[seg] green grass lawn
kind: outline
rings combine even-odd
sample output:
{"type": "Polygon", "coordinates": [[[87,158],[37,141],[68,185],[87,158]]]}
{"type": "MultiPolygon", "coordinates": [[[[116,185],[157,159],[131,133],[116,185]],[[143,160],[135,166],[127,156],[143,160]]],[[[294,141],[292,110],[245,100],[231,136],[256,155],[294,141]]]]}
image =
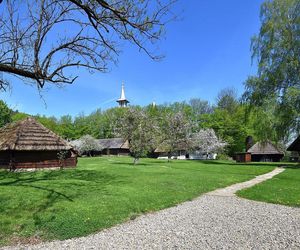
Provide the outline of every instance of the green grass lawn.
{"type": "Polygon", "coordinates": [[[80,158],[77,169],[70,169],[54,171],[42,171],[22,173],[10,173],[6,171],[0,171],[0,245],[12,244],[16,241],[33,239],[38,238],[43,240],[62,239],[86,235],[134,218],[139,214],[165,208],[193,198],[203,193],[238,182],[246,181],[273,169],[274,165],[239,165],[232,162],[210,161],[173,161],[169,163],[165,161],[153,159],[142,159],[139,165],[132,165],[132,159],[127,157],[80,158]]]}
{"type": "Polygon", "coordinates": [[[245,198],[255,200],[285,205],[292,206],[300,207],[300,167],[293,167],[288,168],[282,173],[272,178],[272,179],[259,184],[251,188],[239,191],[238,195],[245,198]]]}

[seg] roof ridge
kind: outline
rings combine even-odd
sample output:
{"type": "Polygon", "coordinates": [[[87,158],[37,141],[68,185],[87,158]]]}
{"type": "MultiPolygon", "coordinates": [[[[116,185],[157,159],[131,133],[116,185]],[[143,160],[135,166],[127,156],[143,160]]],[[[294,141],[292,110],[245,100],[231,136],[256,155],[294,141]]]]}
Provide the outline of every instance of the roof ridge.
{"type": "Polygon", "coordinates": [[[59,140],[60,140],[64,143],[69,146],[69,143],[64,139],[60,136],[55,133],[46,127],[41,123],[36,120],[35,118],[31,117],[29,117],[33,119],[33,122],[35,122],[35,124],[39,126],[45,130],[50,134],[59,140]]]}
{"type": "Polygon", "coordinates": [[[65,140],[54,132],[47,128],[33,117],[29,117],[20,121],[11,123],[4,128],[0,130],[0,150],[67,150],[73,147],[65,140]],[[40,137],[36,135],[40,133],[40,137]]]}

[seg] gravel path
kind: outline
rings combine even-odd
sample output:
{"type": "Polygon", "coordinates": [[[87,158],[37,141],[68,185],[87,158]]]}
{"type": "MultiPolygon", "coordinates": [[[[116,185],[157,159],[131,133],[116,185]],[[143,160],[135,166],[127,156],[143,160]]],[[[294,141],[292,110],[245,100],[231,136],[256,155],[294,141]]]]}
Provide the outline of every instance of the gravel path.
{"type": "MultiPolygon", "coordinates": [[[[300,208],[295,208],[252,201],[247,200],[236,197],[234,193],[237,189],[236,184],[234,189],[229,189],[223,194],[219,190],[203,195],[196,199],[158,212],[141,216],[136,219],[89,236],[62,241],[57,241],[40,244],[35,246],[17,247],[14,249],[300,249],[300,208]]],[[[260,176],[260,181],[271,176],[269,175],[260,176]]],[[[246,185],[257,183],[257,178],[256,181],[243,183],[246,185]]],[[[275,169],[273,174],[281,172],[281,169],[275,169]]]]}

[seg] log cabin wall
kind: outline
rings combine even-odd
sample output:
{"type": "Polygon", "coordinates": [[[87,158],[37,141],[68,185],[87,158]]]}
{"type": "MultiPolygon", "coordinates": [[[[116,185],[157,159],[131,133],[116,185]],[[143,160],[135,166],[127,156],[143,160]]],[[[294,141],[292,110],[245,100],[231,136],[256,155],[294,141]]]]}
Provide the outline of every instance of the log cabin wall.
{"type": "MultiPolygon", "coordinates": [[[[58,160],[58,153],[61,151],[15,151],[12,155],[13,168],[42,168],[65,167],[75,167],[77,163],[77,157],[71,156],[71,152],[69,150],[64,160],[58,160]]],[[[9,152],[5,151],[0,151],[0,168],[10,168],[10,156],[9,152]]]]}

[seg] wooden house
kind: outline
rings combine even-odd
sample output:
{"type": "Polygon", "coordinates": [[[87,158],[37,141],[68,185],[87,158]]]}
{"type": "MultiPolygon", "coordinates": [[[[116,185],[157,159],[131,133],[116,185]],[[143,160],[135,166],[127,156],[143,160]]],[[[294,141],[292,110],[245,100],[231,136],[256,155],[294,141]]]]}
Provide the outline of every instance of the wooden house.
{"type": "Polygon", "coordinates": [[[300,159],[299,154],[300,156],[300,136],[297,136],[299,137],[295,139],[287,149],[287,151],[292,151],[291,157],[291,161],[299,161],[300,159]]]}
{"type": "Polygon", "coordinates": [[[247,152],[239,152],[241,153],[236,153],[235,158],[237,162],[246,162],[244,163],[248,162],[251,162],[251,153],[247,152]]]}
{"type": "Polygon", "coordinates": [[[169,155],[171,159],[179,159],[183,160],[189,158],[187,149],[186,151],[187,146],[185,142],[183,141],[184,142],[179,142],[176,149],[172,152],[169,152],[169,145],[168,145],[164,142],[163,142],[155,149],[153,153],[153,157],[160,159],[168,159],[169,155]]]}
{"type": "Polygon", "coordinates": [[[0,167],[10,169],[12,170],[22,168],[43,168],[66,167],[75,167],[77,163],[77,155],[70,145],[64,140],[53,132],[46,128],[32,117],[29,117],[21,121],[12,123],[0,129],[0,167]]]}
{"type": "Polygon", "coordinates": [[[99,139],[98,141],[100,145],[100,148],[102,148],[101,154],[106,155],[128,155],[130,154],[129,145],[128,141],[122,138],[111,138],[109,139],[99,139]]]}
{"type": "Polygon", "coordinates": [[[258,142],[248,149],[247,152],[251,154],[251,161],[254,162],[278,162],[283,158],[284,154],[280,149],[271,142],[269,141],[265,141],[267,142],[258,142]]]}

